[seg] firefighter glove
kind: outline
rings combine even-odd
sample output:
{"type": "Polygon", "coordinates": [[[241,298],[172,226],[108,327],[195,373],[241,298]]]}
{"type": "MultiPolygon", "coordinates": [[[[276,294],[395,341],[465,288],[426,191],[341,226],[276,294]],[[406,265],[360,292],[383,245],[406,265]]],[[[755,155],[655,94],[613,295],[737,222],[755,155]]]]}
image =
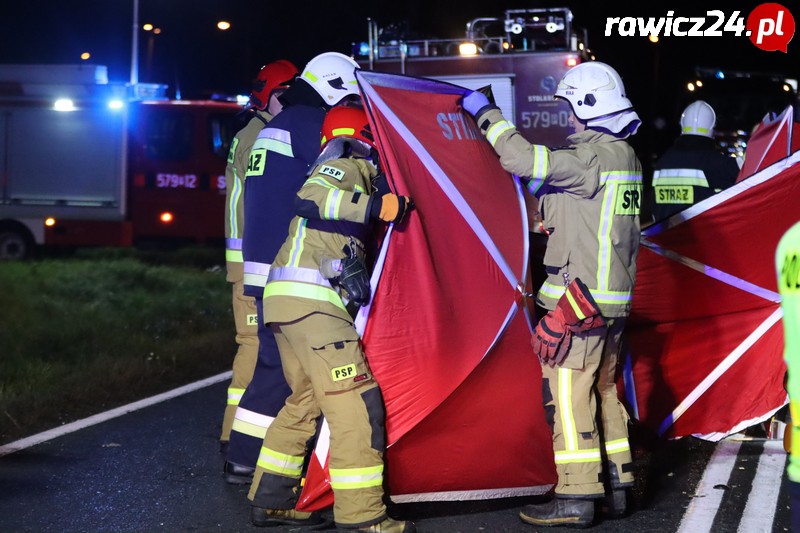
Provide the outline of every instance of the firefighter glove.
{"type": "Polygon", "coordinates": [[[534,352],[542,364],[547,364],[552,367],[557,364],[561,364],[565,359],[569,349],[571,341],[571,330],[558,317],[555,311],[549,311],[546,316],[541,319],[537,325],[531,338],[531,344],[534,352]]]}
{"type": "Polygon", "coordinates": [[[370,210],[370,215],[374,218],[378,218],[386,222],[398,223],[402,221],[407,211],[413,208],[413,202],[409,197],[396,195],[391,193],[380,196],[374,195],[372,199],[372,204],[370,210]]]}
{"type": "Polygon", "coordinates": [[[556,305],[555,313],[572,332],[585,331],[604,326],[606,324],[598,305],[593,298],[589,289],[579,278],[575,278],[567,287],[565,293],[559,300],[556,305]]]}
{"type": "Polygon", "coordinates": [[[360,306],[368,304],[370,299],[370,281],[368,272],[364,263],[356,254],[355,246],[344,246],[345,257],[341,261],[341,272],[338,278],[339,285],[345,290],[350,301],[360,306]]]}
{"type": "Polygon", "coordinates": [[[497,109],[497,106],[490,102],[489,98],[482,92],[477,91],[468,91],[462,99],[461,104],[463,109],[468,113],[474,117],[477,118],[485,112],[491,109],[497,109]]]}

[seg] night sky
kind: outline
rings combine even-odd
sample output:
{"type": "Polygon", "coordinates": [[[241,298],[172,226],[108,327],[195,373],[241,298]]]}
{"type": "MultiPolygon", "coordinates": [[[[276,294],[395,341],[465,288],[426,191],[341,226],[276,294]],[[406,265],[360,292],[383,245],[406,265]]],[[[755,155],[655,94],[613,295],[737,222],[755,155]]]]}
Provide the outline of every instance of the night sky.
{"type": "MultiPolygon", "coordinates": [[[[180,90],[183,98],[202,97],[214,92],[247,94],[253,77],[264,63],[286,57],[301,67],[315,54],[330,50],[350,53],[353,42],[367,40],[367,17],[375,19],[382,26],[396,24],[406,28],[409,38],[463,38],[467,22],[478,17],[502,17],[505,9],[564,6],[564,2],[444,0],[354,0],[345,2],[240,0],[139,0],[139,23],[151,22],[163,30],[153,41],[152,54],[148,54],[148,36],[142,31],[139,43],[139,81],[165,83],[180,90]],[[231,29],[223,33],[214,26],[219,18],[231,21],[231,29]]],[[[607,17],[664,17],[671,8],[675,16],[696,17],[711,9],[720,9],[728,16],[738,9],[745,18],[759,2],[694,2],[689,10],[680,6],[686,3],[611,1],[571,3],[576,25],[587,28],[589,45],[598,60],[608,62],[621,73],[631,99],[647,120],[674,113],[695,67],[704,67],[779,73],[796,78],[800,77],[800,36],[789,42],[789,53],[759,51],[746,37],[670,37],[653,44],[643,37],[603,36],[607,17]]],[[[107,65],[111,79],[122,81],[130,79],[133,17],[133,0],[28,0],[20,2],[5,2],[0,11],[0,63],[79,63],[81,52],[91,52],[91,62],[107,65]]],[[[800,10],[794,3],[784,2],[800,22],[800,10]]]]}

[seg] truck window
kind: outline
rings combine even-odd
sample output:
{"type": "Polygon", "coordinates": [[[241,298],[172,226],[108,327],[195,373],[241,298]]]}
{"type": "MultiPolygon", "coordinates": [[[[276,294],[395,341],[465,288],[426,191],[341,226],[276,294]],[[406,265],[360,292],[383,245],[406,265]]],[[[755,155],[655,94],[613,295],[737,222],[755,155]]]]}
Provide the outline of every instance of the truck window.
{"type": "Polygon", "coordinates": [[[146,124],[145,136],[146,158],[153,161],[184,160],[189,158],[192,151],[193,117],[188,113],[153,113],[146,124]]]}
{"type": "Polygon", "coordinates": [[[211,114],[209,117],[210,147],[213,153],[221,159],[227,160],[227,158],[231,142],[237,131],[242,128],[237,120],[229,114],[211,114]]]}

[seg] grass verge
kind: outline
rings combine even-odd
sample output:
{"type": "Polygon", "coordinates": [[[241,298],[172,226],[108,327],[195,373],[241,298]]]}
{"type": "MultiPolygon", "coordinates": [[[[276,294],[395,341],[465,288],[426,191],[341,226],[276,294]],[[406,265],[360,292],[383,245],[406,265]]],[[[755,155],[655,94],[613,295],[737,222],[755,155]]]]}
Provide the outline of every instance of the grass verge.
{"type": "Polygon", "coordinates": [[[229,284],[225,280],[224,267],[212,266],[223,254],[215,249],[210,251],[154,252],[143,253],[130,250],[94,251],[67,258],[0,263],[0,443],[5,443],[230,369],[235,348],[229,284]]]}

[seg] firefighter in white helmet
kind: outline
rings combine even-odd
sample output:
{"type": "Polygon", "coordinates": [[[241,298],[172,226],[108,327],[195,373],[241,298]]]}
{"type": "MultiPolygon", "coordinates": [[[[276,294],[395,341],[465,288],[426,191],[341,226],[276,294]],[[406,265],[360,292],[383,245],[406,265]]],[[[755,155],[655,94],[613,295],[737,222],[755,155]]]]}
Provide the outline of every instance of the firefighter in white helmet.
{"type": "Polygon", "coordinates": [[[504,169],[523,178],[530,193],[538,197],[541,217],[540,230],[549,234],[544,260],[547,277],[536,297],[536,304],[546,311],[532,335],[532,347],[542,363],[544,407],[547,420],[553,431],[553,446],[558,477],[554,498],[543,504],[526,506],[519,514],[524,522],[540,526],[589,526],[593,523],[597,501],[609,516],[623,516],[626,506],[625,489],[634,485],[633,468],[627,428],[628,416],[618,398],[614,377],[620,351],[622,333],[630,311],[639,242],[642,183],[642,166],[626,138],[635,133],[640,123],[617,72],[607,64],[588,61],[570,69],[558,85],[555,96],[569,102],[575,133],[567,137],[568,146],[555,149],[529,143],[481,92],[466,92],[462,107],[475,117],[478,125],[499,156],[504,169]]]}
{"type": "MultiPolygon", "coordinates": [[[[282,243],[294,212],[292,206],[294,196],[303,183],[310,166],[319,154],[319,133],[326,111],[333,105],[360,98],[355,78],[356,61],[342,54],[328,51],[312,59],[279,98],[284,110],[258,133],[249,157],[244,189],[244,212],[246,229],[242,243],[245,295],[255,297],[259,328],[259,354],[253,377],[244,394],[235,415],[224,472],[225,478],[229,483],[249,483],[253,475],[267,428],[280,410],[290,392],[281,365],[279,352],[272,330],[264,325],[263,292],[271,263],[282,243]]],[[[262,521],[256,512],[251,518],[256,522],[262,521]]]]}
{"type": "Polygon", "coordinates": [[[266,520],[293,517],[308,443],[317,432],[317,419],[322,413],[330,428],[329,470],[334,497],[334,520],[339,528],[382,533],[413,533],[415,524],[389,519],[383,500],[384,409],[380,392],[366,362],[349,308],[370,302],[370,279],[363,259],[372,218],[399,224],[411,204],[409,198],[390,193],[378,194],[373,182],[377,175],[377,153],[365,112],[358,107],[337,106],[328,112],[322,125],[322,152],[294,202],[296,213],[283,244],[273,262],[264,292],[265,321],[271,325],[277,341],[284,370],[293,392],[267,432],[254,481],[259,487],[250,493],[266,520]]]}
{"type": "Polygon", "coordinates": [[[244,180],[249,154],[258,133],[265,126],[281,111],[282,107],[278,97],[298,73],[298,69],[290,61],[282,59],[263,66],[258,73],[245,110],[251,117],[245,127],[236,134],[231,144],[225,172],[226,184],[225,224],[227,281],[232,283],[232,303],[238,348],[232,366],[232,379],[227,391],[227,404],[224,413],[220,439],[221,451],[225,452],[228,444],[236,410],[255,369],[258,354],[257,315],[254,298],[243,294],[243,280],[242,238],[244,230],[244,209],[243,202],[244,180]]]}
{"type": "Polygon", "coordinates": [[[655,162],[650,198],[652,217],[653,221],[660,221],[725,189],[734,184],[739,172],[739,167],[735,158],[726,156],[715,147],[713,136],[716,118],[713,108],[703,100],[697,100],[686,107],[680,118],[681,134],[670,148],[655,162]]]}

